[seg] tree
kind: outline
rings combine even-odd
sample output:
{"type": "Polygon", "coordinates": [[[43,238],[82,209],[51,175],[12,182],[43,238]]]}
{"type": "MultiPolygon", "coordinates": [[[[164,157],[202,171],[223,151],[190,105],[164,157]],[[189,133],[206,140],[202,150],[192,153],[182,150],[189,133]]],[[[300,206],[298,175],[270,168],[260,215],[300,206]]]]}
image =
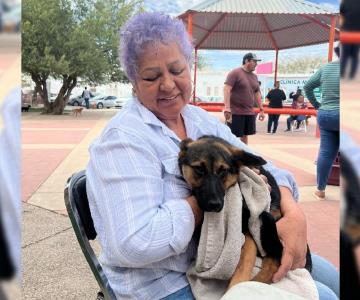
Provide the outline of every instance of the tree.
{"type": "Polygon", "coordinates": [[[207,68],[210,68],[211,66],[211,65],[207,59],[206,56],[198,53],[197,58],[197,66],[198,70],[203,70],[207,68]]]}
{"type": "Polygon", "coordinates": [[[279,73],[283,74],[310,73],[311,73],[315,70],[319,69],[320,67],[326,63],[326,58],[322,57],[302,57],[304,58],[299,58],[290,62],[284,63],[279,64],[279,73]]]}
{"type": "Polygon", "coordinates": [[[36,85],[36,89],[44,100],[44,113],[62,114],[67,101],[79,78],[87,82],[95,84],[102,84],[112,81],[123,81],[127,80],[119,65],[118,59],[119,29],[128,18],[142,10],[141,0],[30,0],[23,0],[22,29],[22,70],[25,74],[29,74],[36,85]],[[62,85],[54,103],[49,103],[48,94],[46,83],[50,76],[62,80],[62,85]]]}

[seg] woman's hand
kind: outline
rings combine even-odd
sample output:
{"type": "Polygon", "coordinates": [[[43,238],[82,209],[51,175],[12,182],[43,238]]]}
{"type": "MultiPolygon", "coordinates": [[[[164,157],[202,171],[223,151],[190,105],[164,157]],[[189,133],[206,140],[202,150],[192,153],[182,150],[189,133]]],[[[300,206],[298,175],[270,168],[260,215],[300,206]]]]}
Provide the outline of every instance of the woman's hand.
{"type": "Polygon", "coordinates": [[[186,198],[186,200],[189,204],[193,212],[195,220],[195,227],[196,227],[202,223],[203,217],[203,212],[198,205],[197,202],[196,198],[193,196],[189,196],[191,197],[186,198]]]}
{"type": "Polygon", "coordinates": [[[281,195],[281,209],[283,216],[276,224],[280,239],[284,247],[280,267],[273,277],[273,281],[276,282],[282,279],[286,275],[288,271],[298,268],[303,268],[306,262],[307,242],[307,233],[305,216],[294,200],[289,189],[285,187],[280,187],[281,195]]]}
{"type": "Polygon", "coordinates": [[[255,167],[254,167],[250,169],[256,173],[256,174],[260,176],[263,181],[264,181],[267,186],[267,187],[269,190],[270,193],[272,188],[268,183],[268,180],[266,176],[261,174],[259,169],[255,167]]]}

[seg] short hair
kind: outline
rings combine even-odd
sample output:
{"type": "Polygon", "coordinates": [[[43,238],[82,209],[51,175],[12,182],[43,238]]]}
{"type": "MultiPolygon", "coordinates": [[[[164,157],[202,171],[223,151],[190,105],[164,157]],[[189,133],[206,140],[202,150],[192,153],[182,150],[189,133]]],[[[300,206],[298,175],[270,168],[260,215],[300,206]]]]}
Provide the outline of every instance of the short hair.
{"type": "Polygon", "coordinates": [[[338,58],[339,56],[340,58],[340,50],[341,52],[340,47],[338,44],[334,49],[334,51],[338,58]]]}
{"type": "Polygon", "coordinates": [[[188,34],[182,21],[177,19],[173,19],[168,15],[157,12],[146,12],[134,16],[125,23],[120,32],[120,60],[122,68],[130,81],[135,82],[136,77],[138,70],[138,60],[144,52],[145,48],[148,44],[160,42],[164,44],[168,44],[174,42],[178,45],[180,51],[184,56],[191,69],[192,62],[192,55],[193,47],[188,34]]]}
{"type": "Polygon", "coordinates": [[[299,94],[297,93],[293,95],[293,101],[297,101],[299,97],[304,97],[301,93],[299,94]]]}

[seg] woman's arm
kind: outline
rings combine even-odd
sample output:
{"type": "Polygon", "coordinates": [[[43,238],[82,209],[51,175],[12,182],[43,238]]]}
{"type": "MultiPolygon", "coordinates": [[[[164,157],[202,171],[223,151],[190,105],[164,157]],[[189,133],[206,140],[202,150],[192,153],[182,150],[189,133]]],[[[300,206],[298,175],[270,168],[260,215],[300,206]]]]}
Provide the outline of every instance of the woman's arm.
{"type": "Polygon", "coordinates": [[[163,165],[154,152],[144,140],[116,129],[112,130],[90,148],[90,161],[86,170],[87,178],[87,192],[96,230],[100,239],[101,245],[105,254],[113,264],[123,267],[141,267],[184,252],[191,239],[195,226],[195,220],[191,205],[185,198],[164,199],[164,192],[163,165]]]}
{"type": "Polygon", "coordinates": [[[280,267],[273,277],[273,281],[276,282],[283,278],[289,270],[304,267],[306,262],[307,240],[307,230],[306,219],[304,214],[298,205],[294,200],[290,191],[284,187],[280,187],[281,197],[281,211],[283,216],[276,224],[279,236],[284,246],[280,267]]]}

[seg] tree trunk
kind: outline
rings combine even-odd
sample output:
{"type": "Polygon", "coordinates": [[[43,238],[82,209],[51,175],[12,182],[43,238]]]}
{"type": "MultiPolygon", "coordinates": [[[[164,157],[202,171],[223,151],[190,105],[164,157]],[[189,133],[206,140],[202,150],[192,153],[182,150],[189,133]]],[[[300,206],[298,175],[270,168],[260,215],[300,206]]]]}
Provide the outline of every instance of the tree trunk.
{"type": "Polygon", "coordinates": [[[61,87],[58,95],[55,100],[53,110],[53,114],[58,115],[59,115],[63,114],[64,110],[65,107],[71,94],[71,92],[76,85],[77,81],[77,77],[75,76],[63,75],[63,83],[62,87],[61,87]]]}
{"type": "Polygon", "coordinates": [[[36,85],[35,89],[40,95],[43,100],[44,106],[43,112],[41,112],[46,114],[51,112],[52,110],[51,103],[49,103],[48,98],[48,93],[46,85],[46,82],[48,78],[49,74],[38,74],[32,73],[31,76],[36,85]]]}
{"type": "Polygon", "coordinates": [[[58,95],[54,102],[49,102],[47,89],[46,85],[46,81],[48,78],[48,74],[32,74],[32,79],[36,85],[36,89],[39,93],[43,100],[44,105],[43,114],[50,114],[59,115],[63,114],[65,106],[70,96],[71,92],[76,85],[77,81],[77,77],[75,76],[63,75],[63,83],[58,95]]]}

